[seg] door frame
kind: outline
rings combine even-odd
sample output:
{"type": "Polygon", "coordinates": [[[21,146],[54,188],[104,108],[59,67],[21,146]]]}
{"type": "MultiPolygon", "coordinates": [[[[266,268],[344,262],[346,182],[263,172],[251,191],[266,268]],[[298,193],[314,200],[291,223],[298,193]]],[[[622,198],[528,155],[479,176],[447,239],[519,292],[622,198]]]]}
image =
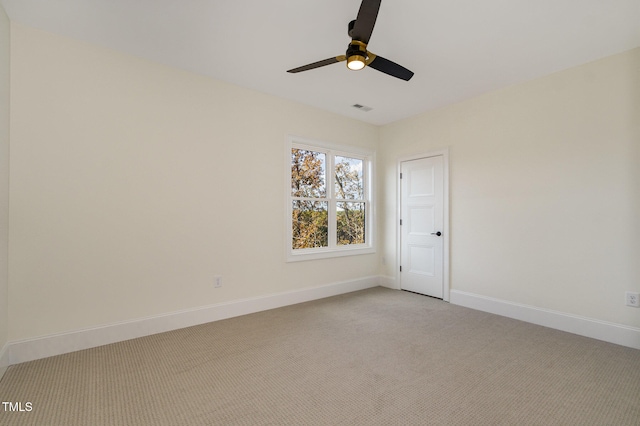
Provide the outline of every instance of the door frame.
{"type": "Polygon", "coordinates": [[[402,192],[400,175],[403,162],[438,156],[442,156],[443,160],[443,217],[444,215],[443,227],[443,300],[449,302],[450,298],[450,234],[449,213],[450,209],[449,192],[449,148],[444,148],[439,150],[431,151],[400,157],[397,159],[397,163],[396,182],[397,180],[396,199],[396,265],[395,280],[397,289],[401,289],[400,273],[401,257],[401,230],[400,226],[401,210],[401,194],[402,192]]]}

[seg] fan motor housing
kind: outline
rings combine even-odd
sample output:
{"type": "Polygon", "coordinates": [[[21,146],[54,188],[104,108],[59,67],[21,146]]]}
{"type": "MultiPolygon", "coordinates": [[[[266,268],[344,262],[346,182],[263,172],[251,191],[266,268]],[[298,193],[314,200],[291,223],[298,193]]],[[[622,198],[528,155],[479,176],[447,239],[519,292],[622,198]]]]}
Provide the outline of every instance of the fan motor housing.
{"type": "Polygon", "coordinates": [[[366,44],[356,40],[351,40],[353,41],[349,43],[346,53],[347,58],[354,55],[357,55],[364,56],[366,59],[367,55],[366,44]]]}
{"type": "Polygon", "coordinates": [[[352,40],[347,49],[346,56],[348,69],[357,70],[363,69],[366,64],[368,59],[368,53],[366,49],[366,45],[362,42],[356,40],[352,40]]]}

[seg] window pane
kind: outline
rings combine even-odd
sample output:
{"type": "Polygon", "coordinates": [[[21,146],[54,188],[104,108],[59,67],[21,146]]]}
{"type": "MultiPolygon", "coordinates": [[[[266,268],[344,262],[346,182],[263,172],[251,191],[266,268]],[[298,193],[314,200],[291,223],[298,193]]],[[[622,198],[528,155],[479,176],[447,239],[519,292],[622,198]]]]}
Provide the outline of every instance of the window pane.
{"type": "Polygon", "coordinates": [[[291,153],[291,183],[292,195],[296,197],[321,198],[326,197],[325,173],[326,167],[326,154],[319,152],[292,148],[291,153]]]}
{"type": "Polygon", "coordinates": [[[293,200],[292,225],[292,248],[296,249],[320,247],[328,247],[328,202],[318,202],[293,200]]]}
{"type": "Polygon", "coordinates": [[[363,161],[359,159],[349,158],[347,157],[335,156],[335,188],[336,198],[340,199],[359,200],[364,199],[363,180],[363,161]]]}
{"type": "Polygon", "coordinates": [[[365,244],[365,203],[351,202],[337,202],[337,245],[360,244],[365,244]]]}

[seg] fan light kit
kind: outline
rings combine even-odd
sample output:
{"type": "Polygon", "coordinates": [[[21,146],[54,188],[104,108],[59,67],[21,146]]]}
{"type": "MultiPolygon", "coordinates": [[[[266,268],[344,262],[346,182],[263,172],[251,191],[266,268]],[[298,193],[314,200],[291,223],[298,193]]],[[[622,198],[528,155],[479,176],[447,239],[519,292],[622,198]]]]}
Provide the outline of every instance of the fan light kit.
{"type": "MultiPolygon", "coordinates": [[[[362,42],[353,39],[348,48],[346,53],[347,63],[347,67],[352,70],[359,70],[364,68],[366,64],[367,54],[366,48],[366,44],[362,42]]],[[[351,26],[356,21],[352,21],[351,26]]]]}
{"type": "Polygon", "coordinates": [[[348,26],[348,34],[352,39],[347,49],[346,54],[334,57],[289,70],[287,72],[292,73],[296,73],[313,69],[340,62],[346,61],[347,67],[351,70],[360,70],[368,66],[379,71],[397,78],[407,81],[411,79],[414,73],[394,62],[372,53],[367,50],[367,45],[370,39],[382,0],[363,0],[360,7],[356,20],[350,22],[348,26]]]}
{"type": "Polygon", "coordinates": [[[353,55],[347,59],[347,67],[352,70],[359,70],[364,68],[365,66],[365,59],[363,56],[357,55],[353,55]]]}

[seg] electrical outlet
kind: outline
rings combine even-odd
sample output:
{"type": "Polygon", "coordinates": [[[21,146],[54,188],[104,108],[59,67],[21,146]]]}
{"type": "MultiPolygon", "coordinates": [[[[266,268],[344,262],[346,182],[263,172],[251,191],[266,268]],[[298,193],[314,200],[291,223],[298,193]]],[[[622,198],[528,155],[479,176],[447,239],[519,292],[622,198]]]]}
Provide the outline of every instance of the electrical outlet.
{"type": "Polygon", "coordinates": [[[625,292],[625,296],[626,304],[627,306],[636,307],[640,307],[640,293],[632,292],[625,292]]]}
{"type": "Polygon", "coordinates": [[[215,276],[214,279],[214,286],[215,288],[219,288],[222,287],[222,276],[215,276]]]}

